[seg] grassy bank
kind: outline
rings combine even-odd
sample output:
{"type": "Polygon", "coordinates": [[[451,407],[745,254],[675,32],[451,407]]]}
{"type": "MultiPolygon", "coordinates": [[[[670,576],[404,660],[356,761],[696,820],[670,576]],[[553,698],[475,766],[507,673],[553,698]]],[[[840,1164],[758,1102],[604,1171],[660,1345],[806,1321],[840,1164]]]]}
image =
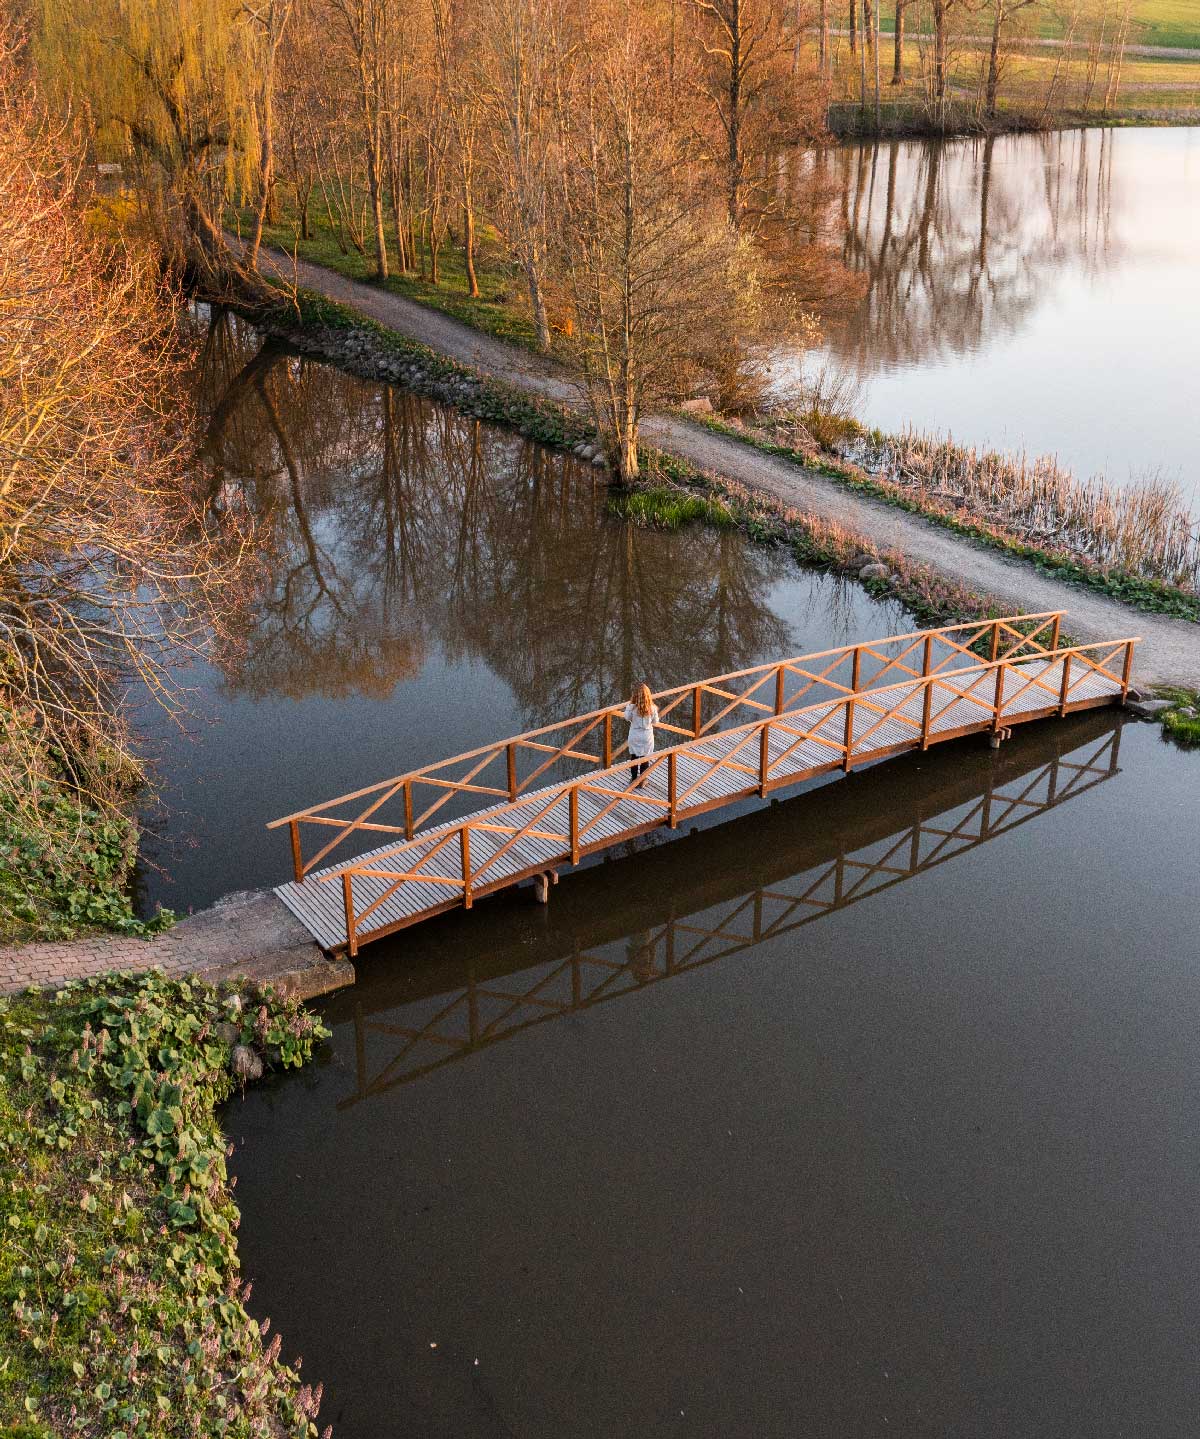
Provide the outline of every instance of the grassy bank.
{"type": "Polygon", "coordinates": [[[148,974],[108,976],[67,987],[57,995],[29,995],[0,1005],[0,1429],[23,1439],[52,1439],[69,1434],[130,1439],[173,1436],[314,1436],[318,1400],[278,1358],[279,1346],[244,1310],[235,1236],[239,1218],[226,1176],[226,1145],[217,1110],[236,1088],[235,1061],[246,1075],[305,1063],[326,1031],[297,1006],[254,991],[245,996],[148,974]]]}
{"type": "Polygon", "coordinates": [[[175,917],[164,909],[150,922],[139,921],[132,908],[131,883],[139,839],[138,825],[132,817],[142,777],[133,773],[109,777],[110,808],[103,811],[81,799],[66,758],[51,750],[12,710],[0,710],[0,759],[4,777],[0,789],[0,943],[71,939],[96,930],[143,936],[163,930],[175,917]]]}
{"type": "MultiPolygon", "coordinates": [[[[462,248],[446,244],[439,256],[439,283],[435,285],[417,271],[390,274],[386,281],[377,280],[374,255],[353,245],[337,229],[317,198],[311,208],[308,240],[300,238],[299,215],[284,199],[275,222],[264,227],[264,242],[300,259],[317,264],[350,278],[435,308],[487,334],[529,347],[536,347],[536,336],[519,278],[513,274],[501,245],[485,227],[481,231],[475,265],[480,296],[470,296],[462,248]]],[[[228,217],[231,231],[248,235],[252,225],[248,211],[233,211],[228,217]]],[[[426,254],[424,271],[430,271],[426,254]]]]}

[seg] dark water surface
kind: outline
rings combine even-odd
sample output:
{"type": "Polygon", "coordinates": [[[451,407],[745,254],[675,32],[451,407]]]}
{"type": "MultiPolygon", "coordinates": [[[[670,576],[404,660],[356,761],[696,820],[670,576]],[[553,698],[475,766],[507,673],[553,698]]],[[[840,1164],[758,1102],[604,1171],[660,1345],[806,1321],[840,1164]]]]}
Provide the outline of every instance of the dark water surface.
{"type": "Polygon", "coordinates": [[[624,697],[644,677],[657,689],[777,658],[913,628],[902,607],[872,600],[859,587],[800,568],[788,554],[696,526],[674,533],[642,531],[607,514],[608,490],[590,468],[390,386],[367,383],[261,343],[253,331],[225,316],[209,333],[199,383],[213,485],[223,504],[249,506],[270,549],[266,575],[242,623],[244,646],[190,675],[192,712],[185,735],[151,708],[141,718],[155,754],[162,805],[143,853],[142,906],[200,907],[229,891],[275,884],[291,876],[286,831],[265,832],[267,820],[409,769],[624,697]]]}
{"type": "Polygon", "coordinates": [[[974,739],[857,773],[706,831],[566,877],[545,910],[514,892],[372,947],[360,959],[361,983],[326,1006],[334,1037],[326,1062],[230,1105],[244,1262],[257,1315],[269,1314],[310,1383],[322,1378],[336,1439],[624,1436],[1192,1436],[1200,1393],[1194,1337],[1200,1318],[1200,953],[1195,839],[1200,760],[1180,756],[1152,730],[1100,712],[1020,730],[996,755],[974,739]]]}
{"type": "Polygon", "coordinates": [[[1178,481],[1200,512],[1200,470],[1196,463],[1200,312],[1200,128],[1159,128],[1088,131],[838,147],[818,161],[835,200],[828,237],[847,264],[867,277],[867,296],[852,316],[830,324],[825,355],[863,382],[859,414],[871,425],[951,433],[961,442],[1056,455],[1082,478],[1101,471],[1120,484],[1156,471],[1178,481]]]}

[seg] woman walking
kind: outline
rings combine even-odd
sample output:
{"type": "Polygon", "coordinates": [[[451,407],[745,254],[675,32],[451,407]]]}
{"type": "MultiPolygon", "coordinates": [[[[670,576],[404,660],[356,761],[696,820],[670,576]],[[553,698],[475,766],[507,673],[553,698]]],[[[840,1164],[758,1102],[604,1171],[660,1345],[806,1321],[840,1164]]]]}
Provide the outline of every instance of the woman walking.
{"type": "Polygon", "coordinates": [[[649,758],[654,752],[654,725],[660,720],[649,686],[642,682],[634,691],[631,700],[625,707],[624,716],[629,724],[628,747],[632,758],[631,769],[632,781],[638,782],[649,767],[649,758]]]}

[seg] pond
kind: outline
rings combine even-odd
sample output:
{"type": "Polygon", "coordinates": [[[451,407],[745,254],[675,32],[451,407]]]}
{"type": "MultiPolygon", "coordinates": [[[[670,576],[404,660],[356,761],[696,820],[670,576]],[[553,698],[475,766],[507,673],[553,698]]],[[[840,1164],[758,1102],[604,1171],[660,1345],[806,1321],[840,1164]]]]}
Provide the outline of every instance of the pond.
{"type": "Polygon", "coordinates": [[[325,1006],[334,1039],[324,1062],[230,1104],[244,1273],[255,1282],[252,1305],[324,1391],[336,1439],[552,1439],[901,1434],[907,1436],[1053,1434],[1191,1436],[1200,1392],[1191,1339],[1200,1320],[1200,1080],[1195,817],[1200,807],[1200,762],[1181,757],[1152,730],[1103,711],[1022,730],[995,755],[977,739],[898,760],[678,841],[570,876],[544,910],[515,893],[380,943],[360,959],[361,982],[325,1006]]]}
{"type": "MultiPolygon", "coordinates": [[[[692,832],[628,847],[564,879],[546,908],[513,890],[375,945],[358,957],[359,983],[324,1006],[334,1039],[322,1061],[229,1105],[243,1260],[254,1302],[325,1395],[337,1439],[701,1435],[1191,1433],[1199,1390],[1189,1340],[1200,1318],[1200,1073],[1194,841],[1200,762],[1108,711],[1021,730],[997,752],[968,740],[808,788],[786,801],[723,811],[692,832]]],[[[638,530],[614,518],[592,470],[395,388],[365,383],[292,355],[224,316],[208,332],[198,383],[214,498],[252,509],[268,544],[237,644],[194,673],[189,734],[152,717],[162,795],[142,895],[183,908],[286,877],[286,842],[261,826],[292,807],[622,694],[643,674],[657,685],[908,627],[904,612],[727,532],[638,530]]]]}
{"type": "Polygon", "coordinates": [[[183,731],[151,706],[137,716],[155,764],[159,805],[148,817],[138,892],[141,907],[199,908],[232,890],[269,886],[291,877],[286,833],[263,829],[272,818],[403,771],[625,697],[643,676],[657,689],[769,660],[914,628],[901,606],[870,599],[859,586],[798,567],[789,553],[697,526],[674,532],[639,529],[608,514],[608,487],[586,466],[395,387],[364,382],[261,341],[255,331],[226,314],[208,331],[198,377],[198,401],[207,420],[206,455],[215,496],[254,511],[266,556],[264,575],[239,623],[242,643],[185,675],[189,711],[183,731]]]}
{"type": "MultiPolygon", "coordinates": [[[[857,412],[870,425],[951,433],[959,442],[1056,456],[1081,478],[1102,472],[1119,484],[1159,474],[1177,481],[1200,510],[1196,396],[1200,349],[1200,129],[1196,128],[1104,130],[846,146],[823,152],[815,162],[834,197],[826,238],[867,282],[865,298],[854,312],[829,324],[825,349],[804,363],[810,372],[829,361],[862,384],[857,412]]],[[[798,364],[785,359],[779,372],[793,376],[798,364]]]]}

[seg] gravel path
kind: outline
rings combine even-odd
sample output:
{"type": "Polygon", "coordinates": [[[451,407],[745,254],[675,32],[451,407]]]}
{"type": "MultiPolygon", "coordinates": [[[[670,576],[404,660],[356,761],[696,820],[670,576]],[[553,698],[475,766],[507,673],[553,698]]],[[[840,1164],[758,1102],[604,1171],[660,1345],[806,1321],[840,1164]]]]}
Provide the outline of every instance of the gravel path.
{"type": "MultiPolygon", "coordinates": [[[[1142,684],[1200,684],[1200,625],[1136,611],[1102,594],[1043,575],[1023,561],[1008,558],[917,517],[841,487],[826,477],[679,418],[658,416],[643,423],[643,437],[668,453],[777,497],[810,514],[844,525],[881,547],[895,549],[994,598],[1007,609],[1032,611],[1069,610],[1068,632],[1082,642],[1141,636],[1135,673],[1142,684]]],[[[298,283],[352,307],[384,325],[447,356],[533,394],[557,400],[577,400],[577,393],[561,368],[531,352],[479,332],[442,312],[306,262],[299,262],[298,283]]]]}

